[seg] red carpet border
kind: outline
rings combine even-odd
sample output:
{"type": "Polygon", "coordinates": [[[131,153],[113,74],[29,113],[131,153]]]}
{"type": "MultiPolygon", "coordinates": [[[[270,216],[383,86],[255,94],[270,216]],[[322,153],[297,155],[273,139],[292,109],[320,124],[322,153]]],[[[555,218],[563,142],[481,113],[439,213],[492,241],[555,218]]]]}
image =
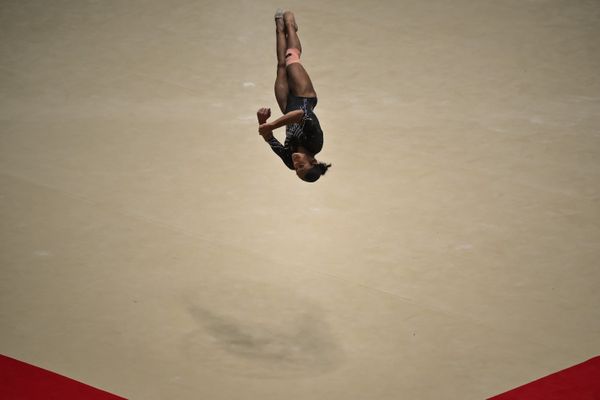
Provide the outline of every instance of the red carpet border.
{"type": "Polygon", "coordinates": [[[123,398],[81,383],[74,380],[32,365],[1,355],[0,356],[0,399],[13,400],[102,400],[125,400],[123,398]]]}
{"type": "MultiPolygon", "coordinates": [[[[21,400],[78,400],[82,399],[91,400],[126,400],[120,397],[60,375],[8,357],[0,355],[0,399],[21,400]]],[[[585,362],[547,376],[499,395],[493,397],[487,400],[600,400],[600,355],[585,362]]]]}
{"type": "Polygon", "coordinates": [[[490,400],[600,400],[600,355],[587,361],[537,380],[489,399],[490,400]]]}

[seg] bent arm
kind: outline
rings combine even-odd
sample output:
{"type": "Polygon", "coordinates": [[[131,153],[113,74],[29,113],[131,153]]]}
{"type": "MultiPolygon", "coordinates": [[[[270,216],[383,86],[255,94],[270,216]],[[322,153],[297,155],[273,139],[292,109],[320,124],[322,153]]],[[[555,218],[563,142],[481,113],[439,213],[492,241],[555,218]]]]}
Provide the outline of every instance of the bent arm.
{"type": "Polygon", "coordinates": [[[289,112],[274,121],[269,123],[271,129],[273,130],[290,124],[299,123],[302,119],[304,115],[304,111],[300,109],[301,110],[296,110],[289,112]]]}
{"type": "Polygon", "coordinates": [[[291,155],[291,151],[283,146],[277,139],[272,136],[269,140],[266,140],[269,144],[271,148],[281,159],[286,166],[290,169],[294,169],[293,163],[291,155]]]}

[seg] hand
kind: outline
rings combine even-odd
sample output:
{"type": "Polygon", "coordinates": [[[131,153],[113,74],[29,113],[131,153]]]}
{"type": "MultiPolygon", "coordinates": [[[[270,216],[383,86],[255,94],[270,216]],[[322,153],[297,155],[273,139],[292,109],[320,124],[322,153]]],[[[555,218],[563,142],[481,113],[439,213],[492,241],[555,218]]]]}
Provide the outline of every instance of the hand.
{"type": "Polygon", "coordinates": [[[268,123],[264,123],[259,126],[258,131],[259,133],[264,139],[266,141],[270,140],[273,136],[272,132],[272,128],[270,124],[268,123]]]}
{"type": "Polygon", "coordinates": [[[261,108],[257,111],[257,115],[258,123],[261,124],[261,125],[266,123],[268,119],[271,115],[271,111],[270,108],[261,108]]]}

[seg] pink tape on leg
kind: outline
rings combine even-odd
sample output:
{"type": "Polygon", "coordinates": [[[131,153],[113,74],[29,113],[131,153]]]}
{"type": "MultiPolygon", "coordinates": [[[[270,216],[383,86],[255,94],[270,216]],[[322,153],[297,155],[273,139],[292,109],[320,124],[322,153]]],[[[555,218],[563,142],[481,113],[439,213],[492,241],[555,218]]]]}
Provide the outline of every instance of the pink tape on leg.
{"type": "Polygon", "coordinates": [[[294,48],[290,48],[286,50],[285,63],[286,61],[286,67],[294,63],[300,63],[300,53],[299,49],[294,48]]]}

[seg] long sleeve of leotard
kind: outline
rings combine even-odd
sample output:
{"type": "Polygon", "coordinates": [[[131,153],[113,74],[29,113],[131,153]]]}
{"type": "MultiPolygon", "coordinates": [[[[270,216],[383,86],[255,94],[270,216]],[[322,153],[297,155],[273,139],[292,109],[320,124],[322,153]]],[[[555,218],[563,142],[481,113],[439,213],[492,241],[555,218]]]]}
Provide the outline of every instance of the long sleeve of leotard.
{"type": "Polygon", "coordinates": [[[290,169],[294,169],[292,160],[291,151],[290,149],[285,147],[274,137],[268,140],[269,145],[270,145],[272,150],[280,157],[286,166],[290,169]]]}

